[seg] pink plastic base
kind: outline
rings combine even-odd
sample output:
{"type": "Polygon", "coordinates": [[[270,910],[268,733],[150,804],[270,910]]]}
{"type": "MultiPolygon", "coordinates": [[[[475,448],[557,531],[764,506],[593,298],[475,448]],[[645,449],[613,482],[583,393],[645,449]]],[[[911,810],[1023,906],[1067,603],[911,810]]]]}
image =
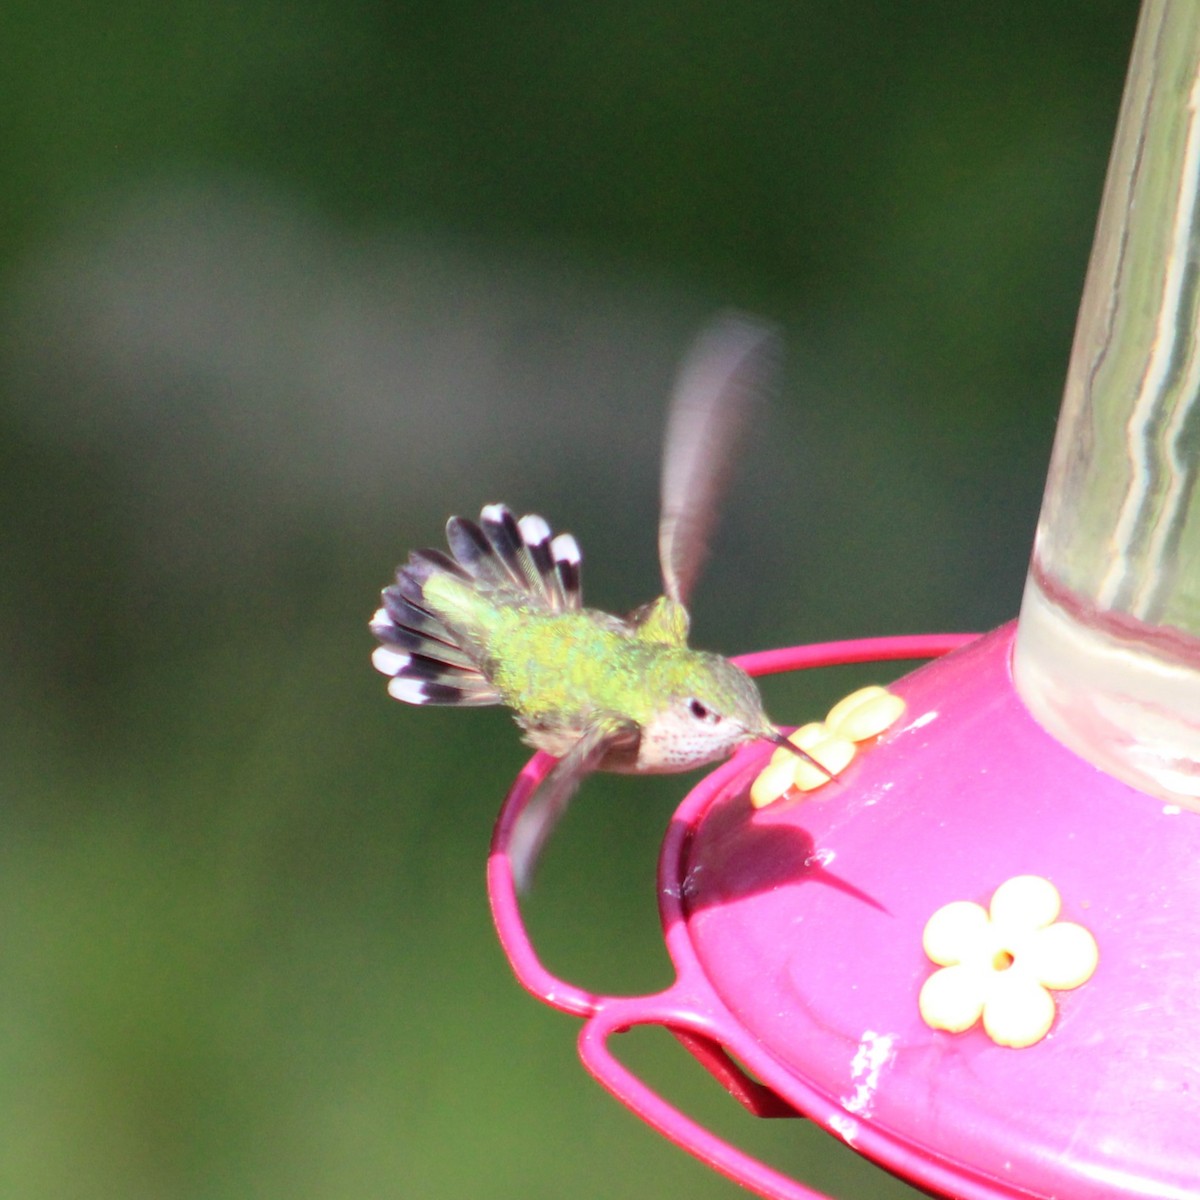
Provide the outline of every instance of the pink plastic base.
{"type": "MultiPolygon", "coordinates": [[[[521,982],[544,1001],[587,1018],[579,1045],[584,1062],[603,1084],[664,1134],[751,1189],[778,1200],[810,1200],[817,1194],[720,1141],[645,1088],[608,1051],[609,1034],[647,1022],[673,1028],[740,1101],[759,1113],[799,1110],[875,1160],[927,1190],[968,1200],[1007,1198],[1194,1197],[1200,1194],[1200,1003],[1194,947],[1200,922],[1200,816],[1179,812],[1102,774],[1051,739],[1031,720],[1013,690],[1008,669],[1011,625],[894,684],[909,704],[899,723],[850,766],[841,785],[755,812],[745,791],[771,749],[751,746],[707,778],[684,800],[669,829],[660,864],[660,898],[667,946],[679,974],[675,985],[655,997],[598,997],[558,981],[540,966],[521,926],[504,849],[512,821],[550,762],[539,755],[519,777],[501,816],[488,869],[498,931],[521,982]],[[957,898],[985,902],[1004,879],[1030,873],[1050,877],[1064,898],[1063,918],[1086,924],[1100,944],[1100,966],[1089,984],[1059,996],[1057,1021],[1044,1041],[1021,1051],[995,1046],[980,1029],[957,1035],[930,1030],[917,1014],[916,993],[932,969],[920,947],[924,923],[937,907],[957,898]],[[761,1085],[743,1076],[724,1049],[750,1068],[761,1085]]],[[[869,642],[785,652],[792,667],[870,658],[869,642]]],[[[873,645],[877,658],[938,653],[946,642],[893,638],[873,645]]],[[[777,654],[749,659],[751,669],[778,668],[777,654]]]]}

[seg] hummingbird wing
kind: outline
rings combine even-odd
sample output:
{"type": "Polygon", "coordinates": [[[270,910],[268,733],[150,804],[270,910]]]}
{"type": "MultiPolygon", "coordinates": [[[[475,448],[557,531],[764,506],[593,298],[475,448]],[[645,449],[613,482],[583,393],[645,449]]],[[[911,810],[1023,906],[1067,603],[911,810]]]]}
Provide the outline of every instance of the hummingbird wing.
{"type": "Polygon", "coordinates": [[[623,748],[635,750],[640,734],[636,722],[614,718],[605,718],[586,726],[578,740],[551,770],[539,786],[516,821],[509,844],[509,855],[518,890],[523,892],[528,889],[543,846],[568,806],[583,777],[595,770],[611,752],[623,748]]]}
{"type": "Polygon", "coordinates": [[[779,339],[775,329],[748,316],[732,313],[719,317],[693,344],[679,371],[671,401],[666,431],[662,468],[659,552],[665,595],[685,605],[707,553],[707,541],[749,409],[764,392],[779,355],[779,339]]]}

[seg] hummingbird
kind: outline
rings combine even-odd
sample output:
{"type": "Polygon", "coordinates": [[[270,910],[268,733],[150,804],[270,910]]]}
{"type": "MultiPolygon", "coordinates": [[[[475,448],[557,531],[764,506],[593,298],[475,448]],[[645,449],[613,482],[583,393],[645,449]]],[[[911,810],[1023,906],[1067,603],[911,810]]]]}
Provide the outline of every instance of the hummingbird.
{"type": "Polygon", "coordinates": [[[532,513],[518,518],[503,503],[484,506],[478,521],[452,515],[444,531],[449,550],[415,549],[382,594],[382,603],[369,625],[378,643],[372,657],[393,698],[413,705],[508,706],[526,743],[557,758],[515,825],[509,854],[519,888],[526,889],[544,843],[585,776],[597,770],[642,774],[684,771],[725,758],[741,744],[763,738],[787,747],[828,775],[823,766],[786,739],[768,718],[752,677],[722,655],[689,647],[688,599],[705,558],[708,538],[748,409],[764,390],[779,342],[773,329],[747,316],[728,314],[717,319],[695,342],[679,369],[670,404],[663,452],[658,545],[664,594],[623,617],[582,606],[580,548],[571,533],[553,534],[545,519],[532,513]]]}

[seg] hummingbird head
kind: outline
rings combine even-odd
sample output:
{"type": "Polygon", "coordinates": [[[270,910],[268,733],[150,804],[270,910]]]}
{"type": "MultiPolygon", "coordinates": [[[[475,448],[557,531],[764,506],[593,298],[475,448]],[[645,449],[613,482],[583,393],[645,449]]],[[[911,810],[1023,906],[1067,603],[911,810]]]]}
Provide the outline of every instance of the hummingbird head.
{"type": "Polygon", "coordinates": [[[684,770],[726,757],[740,744],[762,737],[774,739],[779,736],[764,711],[756,684],[744,671],[718,655],[692,650],[681,650],[670,668],[659,694],[666,699],[642,725],[638,761],[640,771],[684,770]]]}

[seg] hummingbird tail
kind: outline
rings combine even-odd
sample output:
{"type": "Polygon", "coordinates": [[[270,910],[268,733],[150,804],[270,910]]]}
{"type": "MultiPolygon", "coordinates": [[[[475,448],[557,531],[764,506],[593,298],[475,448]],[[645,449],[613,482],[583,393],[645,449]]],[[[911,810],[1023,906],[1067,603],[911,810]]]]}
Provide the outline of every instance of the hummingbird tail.
{"type": "Polygon", "coordinates": [[[549,611],[574,611],[581,607],[580,567],[581,557],[578,546],[571,534],[553,535],[546,521],[535,513],[518,518],[502,503],[484,506],[478,523],[456,516],[448,521],[446,531],[447,541],[456,563],[480,590],[505,593],[526,604],[531,602],[549,611]]]}
{"type": "Polygon", "coordinates": [[[396,583],[382,591],[383,605],[372,618],[370,628],[380,644],[371,656],[376,669],[390,677],[389,694],[405,703],[469,706],[495,705],[504,702],[479,666],[482,656],[469,633],[449,616],[438,615],[438,606],[425,596],[431,579],[449,576],[481,594],[555,611],[569,611],[581,608],[579,548],[570,534],[553,537],[545,520],[532,514],[517,520],[505,505],[489,505],[483,509],[479,523],[453,516],[447,524],[447,540],[453,557],[437,549],[416,550],[397,572],[396,583]]]}
{"type": "Polygon", "coordinates": [[[398,575],[399,583],[383,591],[383,606],[372,617],[370,629],[379,642],[371,657],[376,670],[391,677],[388,690],[395,699],[418,705],[486,706],[501,703],[501,698],[442,622],[405,596],[413,590],[407,566],[398,575]]]}
{"type": "Polygon", "coordinates": [[[431,610],[425,596],[425,586],[436,574],[446,573],[465,579],[467,574],[441,551],[425,550],[412,553],[407,564],[398,569],[396,583],[382,591],[383,606],[374,614],[369,627],[379,642],[371,658],[378,671],[391,677],[388,689],[391,696],[406,703],[463,706],[482,706],[500,703],[501,698],[486,679],[460,637],[431,610]]]}

